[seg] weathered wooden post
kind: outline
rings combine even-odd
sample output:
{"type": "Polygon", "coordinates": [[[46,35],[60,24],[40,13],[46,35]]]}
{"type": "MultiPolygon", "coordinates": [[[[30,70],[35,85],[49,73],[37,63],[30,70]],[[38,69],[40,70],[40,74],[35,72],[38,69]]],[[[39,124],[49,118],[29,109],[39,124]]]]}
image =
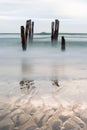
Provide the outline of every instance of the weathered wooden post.
{"type": "Polygon", "coordinates": [[[32,30],[31,28],[32,34],[31,39],[33,40],[34,28],[34,22],[32,22],[32,30]]]}
{"type": "Polygon", "coordinates": [[[31,18],[29,21],[29,38],[31,41],[31,32],[32,34],[31,29],[31,18]]]}
{"type": "Polygon", "coordinates": [[[26,21],[26,28],[24,30],[24,26],[21,26],[21,38],[22,46],[23,50],[26,50],[27,46],[27,37],[29,37],[29,40],[33,40],[34,28],[34,22],[30,21],[32,20],[30,19],[26,21]]]}
{"type": "Polygon", "coordinates": [[[61,50],[64,51],[65,49],[65,40],[64,36],[62,36],[61,41],[61,50]]]}
{"type": "Polygon", "coordinates": [[[54,22],[52,22],[51,27],[51,40],[53,41],[57,41],[58,39],[59,27],[59,21],[60,20],[56,19],[54,24],[54,22]],[[55,26],[55,27],[54,28],[54,26],[55,26]]]}
{"type": "Polygon", "coordinates": [[[27,42],[28,30],[28,21],[26,21],[26,27],[25,34],[26,40],[27,42]]]}
{"type": "Polygon", "coordinates": [[[24,26],[21,26],[21,36],[22,48],[24,50],[26,50],[27,46],[26,42],[25,31],[24,26]]]}
{"type": "Polygon", "coordinates": [[[52,22],[51,25],[51,39],[53,42],[54,38],[54,22],[52,22]]]}
{"type": "Polygon", "coordinates": [[[29,27],[29,21],[26,21],[26,28],[25,32],[26,42],[27,40],[28,33],[29,27]]]}
{"type": "Polygon", "coordinates": [[[59,26],[59,22],[56,18],[55,23],[55,37],[54,35],[55,40],[58,40],[59,26]]]}

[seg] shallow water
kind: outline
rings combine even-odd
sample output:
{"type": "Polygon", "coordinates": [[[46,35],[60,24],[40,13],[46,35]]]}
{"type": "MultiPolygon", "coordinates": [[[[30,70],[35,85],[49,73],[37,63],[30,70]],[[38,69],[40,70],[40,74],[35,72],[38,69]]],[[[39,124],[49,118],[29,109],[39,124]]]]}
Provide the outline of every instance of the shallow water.
{"type": "MultiPolygon", "coordinates": [[[[41,116],[44,119],[40,129],[45,129],[50,130],[54,127],[50,125],[47,113],[44,112],[50,109],[52,117],[54,123],[54,119],[58,121],[62,130],[71,129],[68,125],[70,122],[76,126],[75,128],[72,128],[72,130],[83,129],[78,126],[76,122],[84,123],[84,130],[87,129],[86,123],[80,121],[87,120],[83,116],[83,112],[81,116],[84,118],[78,119],[76,113],[72,110],[76,105],[76,112],[79,108],[80,103],[81,110],[85,112],[85,107],[87,100],[86,91],[87,93],[87,59],[86,61],[87,55],[87,34],[59,34],[59,38],[57,43],[51,43],[50,35],[35,35],[33,41],[28,43],[27,47],[27,51],[23,52],[22,50],[20,36],[19,34],[0,34],[0,96],[1,108],[0,107],[1,114],[1,118],[0,116],[1,121],[0,126],[4,129],[16,129],[18,128],[14,125],[15,119],[17,123],[17,119],[15,115],[17,115],[21,110],[24,114],[18,116],[24,120],[19,121],[22,122],[22,128],[19,124],[19,129],[28,130],[28,124],[31,119],[30,110],[29,112],[29,116],[26,115],[26,111],[31,108],[36,110],[32,118],[33,125],[31,122],[33,128],[29,128],[29,130],[39,128],[38,124],[36,120],[40,120],[41,116]],[[63,106],[67,110],[67,116],[69,112],[73,114],[70,115],[70,120],[67,119],[68,123],[62,122],[59,117],[58,119],[54,118],[55,112],[54,110],[59,111],[61,117],[61,108],[63,112],[64,110],[63,106]],[[66,50],[61,52],[61,36],[64,35],[66,40],[66,50]],[[43,109],[45,116],[38,112],[40,108],[43,109]],[[54,81],[57,81],[59,86],[56,85],[54,81]],[[24,81],[24,84],[20,84],[21,81],[24,81]],[[7,111],[6,115],[4,116],[6,109],[7,111]],[[6,124],[4,128],[2,124],[6,124]],[[46,119],[49,125],[47,126],[46,119]],[[7,119],[9,119],[9,126],[7,119]],[[28,109],[25,111],[25,107],[28,109]],[[37,115],[38,119],[35,117],[37,115]]],[[[59,129],[61,128],[56,128],[59,129]]]]}
{"type": "MultiPolygon", "coordinates": [[[[9,93],[15,93],[15,95],[19,94],[20,89],[19,90],[16,88],[20,88],[20,84],[18,83],[22,80],[31,80],[38,81],[40,82],[45,81],[47,85],[42,85],[45,83],[43,83],[39,85],[39,82],[37,86],[41,86],[41,87],[43,94],[46,93],[50,92],[50,85],[52,86],[52,81],[50,80],[58,80],[59,84],[64,87],[69,86],[68,84],[72,82],[79,81],[79,82],[83,81],[86,82],[87,76],[87,63],[86,59],[87,55],[87,44],[86,42],[87,38],[87,34],[63,34],[65,36],[66,42],[66,49],[65,51],[61,51],[61,39],[62,33],[61,35],[60,33],[59,38],[57,43],[52,43],[50,39],[50,35],[45,35],[39,34],[34,36],[34,38],[32,42],[28,41],[27,48],[26,52],[22,51],[20,35],[18,34],[0,34],[0,83],[5,87],[0,86],[0,91],[1,95],[9,95],[9,93]],[[7,91],[6,87],[7,85],[8,87],[8,91],[7,91]],[[47,83],[51,82],[49,86],[47,83]],[[12,90],[15,89],[16,93],[12,90]],[[13,84],[15,84],[16,82],[17,86],[13,84]],[[66,82],[66,86],[64,82],[66,82]],[[46,90],[44,93],[44,89],[46,90]]],[[[86,89],[86,84],[84,87],[82,83],[82,88],[86,89]]],[[[71,88],[73,88],[73,85],[71,85],[71,88]]],[[[75,86],[76,88],[76,84],[74,84],[75,86]]]]}

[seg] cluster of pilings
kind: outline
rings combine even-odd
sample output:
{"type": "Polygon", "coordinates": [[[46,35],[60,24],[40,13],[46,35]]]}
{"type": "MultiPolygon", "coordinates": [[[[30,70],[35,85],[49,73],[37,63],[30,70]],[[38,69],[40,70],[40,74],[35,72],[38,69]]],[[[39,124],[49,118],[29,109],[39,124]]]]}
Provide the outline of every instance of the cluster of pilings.
{"type": "MultiPolygon", "coordinates": [[[[34,22],[30,21],[32,20],[30,19],[26,21],[26,25],[25,29],[24,26],[21,26],[21,37],[22,49],[25,50],[27,49],[27,40],[28,38],[30,42],[31,41],[33,40],[34,28],[34,22]]],[[[51,40],[52,42],[57,41],[58,41],[59,29],[59,20],[57,19],[56,18],[54,23],[53,21],[51,24],[51,40]]],[[[64,52],[65,48],[65,39],[63,35],[61,38],[61,50],[63,50],[64,52]]]]}
{"type": "Polygon", "coordinates": [[[21,37],[22,49],[25,50],[27,49],[27,40],[29,36],[29,40],[32,41],[33,40],[34,28],[34,22],[33,22],[30,20],[32,19],[26,21],[26,27],[24,29],[24,26],[21,26],[21,37]]]}
{"type": "Polygon", "coordinates": [[[59,27],[59,20],[57,18],[54,23],[53,21],[51,24],[51,40],[53,41],[57,41],[58,39],[59,27]]]}

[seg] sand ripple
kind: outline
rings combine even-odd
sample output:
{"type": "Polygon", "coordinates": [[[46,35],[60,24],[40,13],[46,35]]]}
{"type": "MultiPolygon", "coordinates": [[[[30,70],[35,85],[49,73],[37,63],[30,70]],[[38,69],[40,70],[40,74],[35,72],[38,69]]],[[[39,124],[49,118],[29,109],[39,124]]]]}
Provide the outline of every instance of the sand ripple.
{"type": "Polygon", "coordinates": [[[7,104],[2,104],[1,102],[0,111],[0,129],[3,130],[87,130],[87,108],[84,107],[84,110],[83,108],[80,104],[80,106],[78,105],[74,107],[75,106],[70,106],[64,107],[61,105],[58,107],[51,107],[44,105],[46,106],[34,106],[34,105],[30,103],[30,104],[27,103],[23,106],[19,106],[21,107],[14,106],[14,107],[7,104]]]}

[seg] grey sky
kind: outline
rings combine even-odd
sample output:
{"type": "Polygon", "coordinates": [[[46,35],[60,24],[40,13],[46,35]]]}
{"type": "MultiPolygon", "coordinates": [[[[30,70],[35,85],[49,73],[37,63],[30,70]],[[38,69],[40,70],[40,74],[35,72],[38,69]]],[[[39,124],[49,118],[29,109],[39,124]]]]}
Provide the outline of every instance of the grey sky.
{"type": "Polygon", "coordinates": [[[87,1],[85,0],[0,0],[0,30],[1,34],[3,32],[20,32],[20,27],[21,25],[25,25],[26,20],[31,18],[34,22],[35,20],[35,32],[40,32],[44,31],[48,32],[50,31],[51,21],[57,18],[58,19],[60,20],[60,32],[87,32],[87,1]]]}

